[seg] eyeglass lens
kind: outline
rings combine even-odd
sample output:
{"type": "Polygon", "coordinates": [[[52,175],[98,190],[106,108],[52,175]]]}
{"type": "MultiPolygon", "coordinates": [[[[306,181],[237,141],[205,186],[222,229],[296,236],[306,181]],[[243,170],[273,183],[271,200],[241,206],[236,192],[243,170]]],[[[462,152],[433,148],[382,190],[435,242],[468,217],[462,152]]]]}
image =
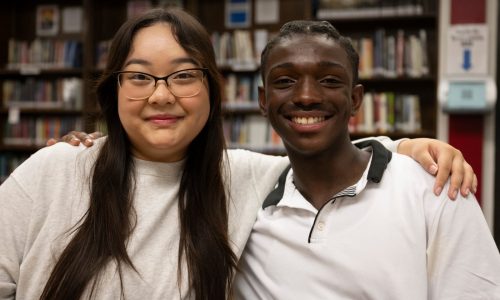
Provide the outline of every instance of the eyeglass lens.
{"type": "Polygon", "coordinates": [[[191,97],[197,95],[203,86],[203,79],[204,75],[203,70],[197,69],[192,69],[190,70],[183,70],[175,72],[165,77],[157,78],[149,74],[137,72],[123,72],[118,75],[119,84],[126,97],[132,99],[144,99],[149,97],[154,93],[159,81],[166,79],[167,87],[171,93],[178,97],[191,97]]]}

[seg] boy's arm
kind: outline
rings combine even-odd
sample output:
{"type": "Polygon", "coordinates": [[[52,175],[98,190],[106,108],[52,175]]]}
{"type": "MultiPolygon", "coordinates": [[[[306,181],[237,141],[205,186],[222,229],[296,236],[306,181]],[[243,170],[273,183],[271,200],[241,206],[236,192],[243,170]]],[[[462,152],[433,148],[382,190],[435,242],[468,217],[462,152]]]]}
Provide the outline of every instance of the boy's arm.
{"type": "MultiPolygon", "coordinates": [[[[433,139],[423,138],[392,140],[389,137],[383,136],[371,137],[353,141],[353,143],[368,139],[376,139],[382,143],[387,148],[392,151],[412,157],[415,160],[429,173],[436,176],[434,191],[436,195],[440,194],[446,181],[451,173],[451,183],[448,192],[448,196],[452,199],[456,198],[459,188],[462,195],[465,196],[471,191],[475,193],[477,189],[477,179],[471,166],[465,160],[461,152],[457,149],[446,143],[433,139]]],[[[96,132],[89,134],[84,132],[72,131],[58,140],[54,139],[47,140],[47,146],[53,145],[57,142],[62,141],[70,144],[76,146],[81,143],[88,147],[93,145],[94,140],[104,135],[100,132],[96,132]]]]}

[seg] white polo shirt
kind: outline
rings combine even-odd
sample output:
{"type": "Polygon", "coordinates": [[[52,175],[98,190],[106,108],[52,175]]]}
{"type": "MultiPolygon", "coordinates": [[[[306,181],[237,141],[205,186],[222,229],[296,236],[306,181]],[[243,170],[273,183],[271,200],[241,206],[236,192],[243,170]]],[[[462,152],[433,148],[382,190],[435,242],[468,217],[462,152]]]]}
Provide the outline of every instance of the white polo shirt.
{"type": "Polygon", "coordinates": [[[318,211],[301,194],[293,184],[293,170],[288,172],[263,204],[239,265],[241,271],[236,275],[234,288],[236,299],[463,299],[500,299],[500,256],[476,199],[472,196],[450,201],[443,192],[438,198],[431,192],[435,180],[411,159],[397,154],[392,155],[376,142],[369,165],[357,183],[336,195],[318,211]]]}

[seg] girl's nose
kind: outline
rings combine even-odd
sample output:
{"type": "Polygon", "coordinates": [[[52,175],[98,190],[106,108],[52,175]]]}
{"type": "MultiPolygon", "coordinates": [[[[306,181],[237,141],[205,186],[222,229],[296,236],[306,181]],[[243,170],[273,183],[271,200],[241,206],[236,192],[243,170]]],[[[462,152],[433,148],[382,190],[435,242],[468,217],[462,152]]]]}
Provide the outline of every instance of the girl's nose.
{"type": "Polygon", "coordinates": [[[175,97],[170,91],[167,86],[166,82],[163,80],[157,82],[155,89],[153,93],[148,99],[148,103],[151,104],[158,104],[160,105],[171,104],[175,103],[175,97]]]}

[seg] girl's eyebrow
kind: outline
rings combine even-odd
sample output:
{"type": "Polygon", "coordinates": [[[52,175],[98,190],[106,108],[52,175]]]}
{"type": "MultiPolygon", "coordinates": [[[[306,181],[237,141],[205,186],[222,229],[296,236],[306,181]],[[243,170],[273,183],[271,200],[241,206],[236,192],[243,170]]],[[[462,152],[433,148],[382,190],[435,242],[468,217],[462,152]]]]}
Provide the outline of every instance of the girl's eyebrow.
{"type": "MultiPolygon", "coordinates": [[[[154,64],[150,61],[143,59],[136,58],[132,58],[125,63],[124,67],[125,67],[132,64],[136,64],[150,66],[154,64]]],[[[184,63],[191,63],[195,65],[198,65],[198,63],[193,59],[189,57],[179,57],[181,58],[177,58],[171,61],[172,64],[174,64],[178,65],[184,63]]]]}

